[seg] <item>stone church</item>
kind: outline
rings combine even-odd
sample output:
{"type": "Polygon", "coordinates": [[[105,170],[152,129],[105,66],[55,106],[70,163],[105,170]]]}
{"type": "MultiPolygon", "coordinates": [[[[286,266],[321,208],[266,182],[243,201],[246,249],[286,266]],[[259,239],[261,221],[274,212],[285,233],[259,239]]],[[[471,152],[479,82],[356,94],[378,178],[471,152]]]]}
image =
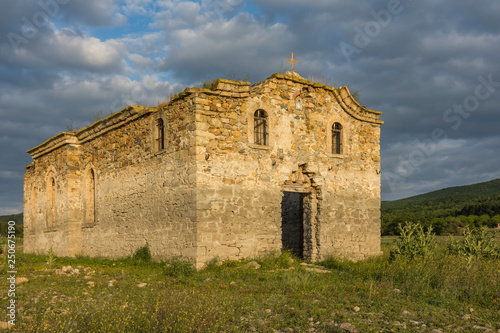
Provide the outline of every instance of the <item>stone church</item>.
{"type": "Polygon", "coordinates": [[[380,124],[380,112],[369,110],[357,102],[346,87],[336,88],[305,80],[294,72],[276,74],[257,84],[220,79],[213,82],[211,89],[188,88],[157,107],[130,106],[79,131],[61,133],[28,151],[34,161],[26,166],[24,182],[24,200],[25,252],[46,253],[52,247],[55,255],[118,257],[127,256],[147,243],[155,259],[177,256],[192,258],[199,267],[213,258],[226,259],[250,258],[285,249],[306,260],[317,261],[330,254],[356,260],[380,253],[380,124]]]}

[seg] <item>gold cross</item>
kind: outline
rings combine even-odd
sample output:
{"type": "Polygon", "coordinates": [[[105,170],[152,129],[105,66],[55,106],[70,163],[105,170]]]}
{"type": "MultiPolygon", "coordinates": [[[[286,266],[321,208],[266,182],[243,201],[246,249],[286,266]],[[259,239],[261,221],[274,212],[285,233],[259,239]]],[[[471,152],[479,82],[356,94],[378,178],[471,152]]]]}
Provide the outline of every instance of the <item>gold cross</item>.
{"type": "Polygon", "coordinates": [[[286,61],[290,61],[291,63],[291,69],[292,75],[293,77],[294,70],[293,65],[294,67],[294,63],[299,63],[299,61],[295,60],[294,60],[293,56],[293,52],[291,52],[291,59],[286,59],[286,61]]]}

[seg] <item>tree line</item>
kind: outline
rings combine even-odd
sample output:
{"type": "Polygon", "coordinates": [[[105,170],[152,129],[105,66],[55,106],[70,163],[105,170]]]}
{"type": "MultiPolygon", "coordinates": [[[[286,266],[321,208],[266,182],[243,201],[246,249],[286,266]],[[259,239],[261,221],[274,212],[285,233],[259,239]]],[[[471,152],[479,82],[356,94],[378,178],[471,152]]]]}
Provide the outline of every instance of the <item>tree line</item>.
{"type": "Polygon", "coordinates": [[[411,222],[418,223],[426,228],[431,226],[436,234],[441,235],[448,235],[461,234],[464,228],[468,227],[474,229],[482,227],[496,227],[500,222],[500,194],[473,198],[461,196],[441,198],[430,200],[414,200],[408,199],[397,202],[382,202],[382,235],[398,235],[398,226],[400,223],[411,222]]]}

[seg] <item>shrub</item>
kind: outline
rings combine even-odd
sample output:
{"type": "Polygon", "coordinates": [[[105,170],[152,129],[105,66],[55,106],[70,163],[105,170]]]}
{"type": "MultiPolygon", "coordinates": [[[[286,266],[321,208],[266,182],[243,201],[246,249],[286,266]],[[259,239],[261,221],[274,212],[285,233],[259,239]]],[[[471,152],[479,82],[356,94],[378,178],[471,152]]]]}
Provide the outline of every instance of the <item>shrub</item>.
{"type": "Polygon", "coordinates": [[[348,269],[348,267],[350,263],[349,261],[343,260],[333,255],[328,255],[324,260],[320,262],[320,265],[330,269],[343,270],[348,269]]]}
{"type": "Polygon", "coordinates": [[[48,252],[47,260],[47,264],[49,267],[53,267],[55,263],[55,257],[53,251],[53,245],[51,245],[48,252]]]}
{"type": "Polygon", "coordinates": [[[175,256],[165,262],[164,271],[166,276],[178,278],[187,277],[194,275],[197,271],[192,261],[188,259],[185,259],[179,256],[175,256]]]}
{"type": "Polygon", "coordinates": [[[203,269],[206,270],[214,270],[220,267],[221,263],[221,262],[218,257],[214,257],[204,265],[203,269]]]}
{"type": "Polygon", "coordinates": [[[434,245],[434,238],[435,236],[432,232],[432,227],[428,228],[427,232],[425,232],[422,226],[408,221],[404,226],[399,225],[400,235],[396,244],[396,248],[390,251],[390,259],[392,260],[399,256],[407,258],[412,259],[418,256],[427,256],[431,251],[434,245]]]}
{"type": "Polygon", "coordinates": [[[459,255],[466,258],[467,262],[471,263],[473,259],[477,259],[482,257],[487,258],[494,258],[499,257],[500,249],[496,245],[494,241],[494,233],[489,231],[485,226],[479,229],[471,229],[467,226],[464,231],[464,237],[462,240],[450,243],[448,247],[449,253],[459,255]]]}
{"type": "Polygon", "coordinates": [[[257,261],[263,268],[268,269],[286,269],[294,265],[294,263],[297,263],[297,258],[289,251],[283,251],[281,252],[275,252],[265,256],[257,260],[257,261]]]}
{"type": "Polygon", "coordinates": [[[146,244],[142,247],[138,248],[133,255],[132,258],[137,261],[146,262],[150,262],[152,258],[151,253],[149,247],[149,245],[146,241],[146,244]]]}

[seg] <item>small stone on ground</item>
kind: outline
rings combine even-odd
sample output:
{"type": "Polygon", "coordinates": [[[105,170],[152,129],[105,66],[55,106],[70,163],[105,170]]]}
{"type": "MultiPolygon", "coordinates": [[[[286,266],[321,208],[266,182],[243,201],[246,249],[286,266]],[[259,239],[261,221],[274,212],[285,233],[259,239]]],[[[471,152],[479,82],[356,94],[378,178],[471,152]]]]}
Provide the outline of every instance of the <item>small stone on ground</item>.
{"type": "Polygon", "coordinates": [[[252,268],[257,269],[261,268],[261,265],[259,264],[255,261],[251,261],[246,264],[241,266],[241,268],[252,268]]]}
{"type": "Polygon", "coordinates": [[[342,323],[340,326],[340,328],[342,331],[354,333],[352,332],[359,332],[359,330],[353,325],[349,323],[342,323]]]}

